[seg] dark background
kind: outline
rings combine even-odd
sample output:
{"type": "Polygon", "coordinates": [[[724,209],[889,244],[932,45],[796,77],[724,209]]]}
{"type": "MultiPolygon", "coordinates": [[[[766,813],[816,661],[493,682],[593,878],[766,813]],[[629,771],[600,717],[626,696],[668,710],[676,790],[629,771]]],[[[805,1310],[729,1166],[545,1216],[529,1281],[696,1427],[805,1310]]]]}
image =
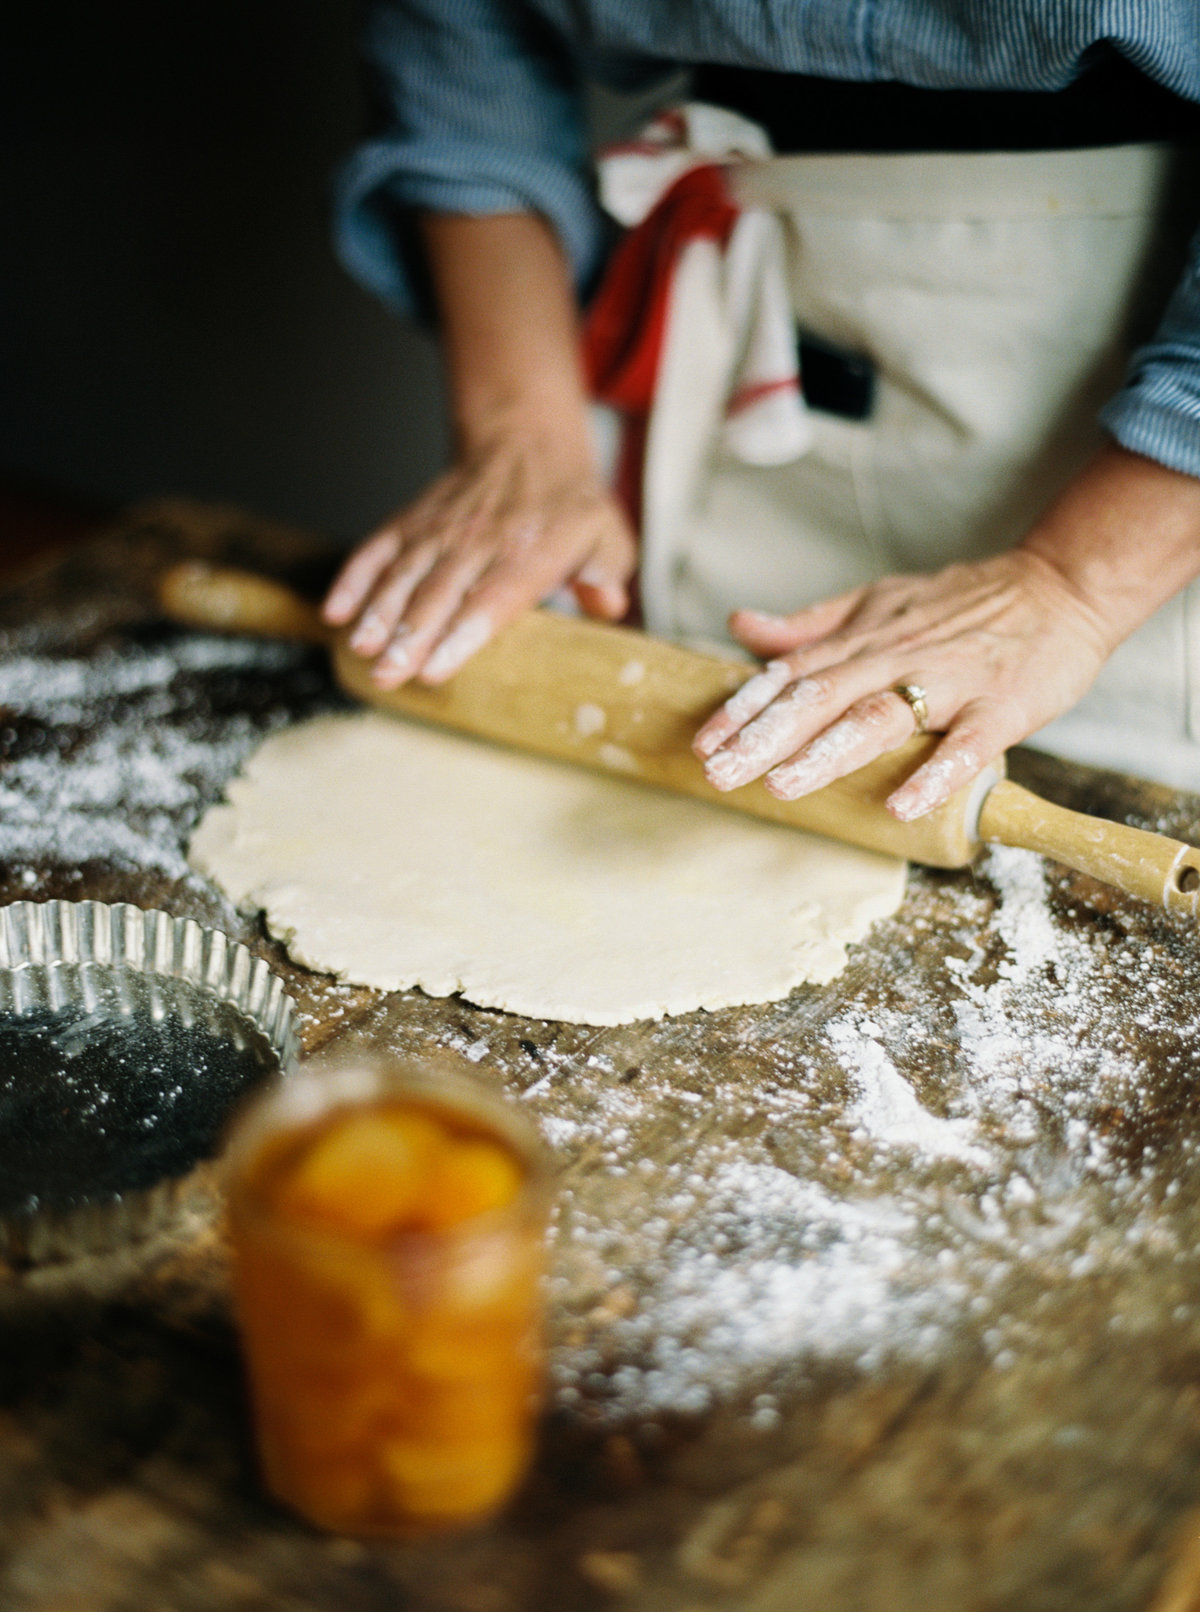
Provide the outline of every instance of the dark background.
{"type": "MultiPolygon", "coordinates": [[[[361,9],[355,0],[67,0],[8,0],[0,18],[0,490],[71,491],[106,506],[166,493],[226,501],[352,540],[422,486],[447,451],[440,369],[434,339],[394,318],[351,280],[333,258],[329,213],[333,174],[360,134],[365,114],[355,47],[361,9]]],[[[623,134],[683,83],[678,79],[639,97],[593,93],[589,107],[595,139],[623,134]]]]}
{"type": "Polygon", "coordinates": [[[351,281],[333,258],[329,222],[331,177],[358,134],[362,115],[355,50],[357,7],[348,0],[167,0],[154,7],[117,0],[65,5],[29,0],[0,8],[0,472],[9,484],[69,489],[110,505],[163,492],[240,502],[255,510],[352,538],[418,487],[444,454],[439,366],[431,338],[398,322],[351,281]]]}

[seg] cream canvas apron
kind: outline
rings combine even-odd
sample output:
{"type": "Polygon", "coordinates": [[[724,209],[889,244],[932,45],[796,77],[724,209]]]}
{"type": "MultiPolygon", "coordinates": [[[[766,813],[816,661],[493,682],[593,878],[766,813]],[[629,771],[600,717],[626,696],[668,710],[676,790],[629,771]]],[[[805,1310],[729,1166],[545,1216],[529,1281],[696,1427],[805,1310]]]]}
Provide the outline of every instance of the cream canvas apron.
{"type": "MultiPolygon", "coordinates": [[[[924,571],[1010,547],[1104,440],[1095,414],[1119,386],[1130,349],[1150,333],[1182,266],[1184,245],[1200,209],[1200,162],[1160,145],[1010,154],[779,157],[736,165],[729,181],[740,205],[770,211],[783,221],[789,285],[799,328],[872,360],[876,375],[874,410],[861,422],[812,411],[813,446],[793,463],[749,466],[721,450],[718,437],[734,337],[720,325],[722,259],[717,247],[688,254],[675,284],[649,430],[643,485],[643,605],[649,630],[689,641],[727,641],[725,618],[738,605],[786,612],[893,571],[924,571]]],[[[1200,583],[1169,602],[1110,659],[1090,695],[1033,741],[1066,756],[1200,790],[1200,583]]]]}

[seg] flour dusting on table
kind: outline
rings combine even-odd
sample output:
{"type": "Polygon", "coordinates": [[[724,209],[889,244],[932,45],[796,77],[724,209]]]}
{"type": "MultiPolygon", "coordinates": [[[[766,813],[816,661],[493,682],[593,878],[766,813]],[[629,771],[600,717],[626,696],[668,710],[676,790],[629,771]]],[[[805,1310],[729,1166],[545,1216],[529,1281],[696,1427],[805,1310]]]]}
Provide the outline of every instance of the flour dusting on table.
{"type": "MultiPolygon", "coordinates": [[[[559,1405],[618,1425],[649,1416],[700,1413],[721,1400],[740,1403],[755,1425],[770,1428],[781,1396],[806,1374],[832,1368],[871,1372],[894,1360],[919,1365],[943,1358],[970,1335],[1001,1371],[1013,1362],[1031,1318],[1022,1310],[1035,1286],[1110,1280],[1135,1260],[1184,1258],[1157,1207],[1176,1192],[1195,1138],[1175,1136],[1173,1157],[1160,1159],[1131,1122],[1166,1098],[1149,1089],[1137,1033],[1169,1029],[1161,955],[1112,927],[1068,928],[1050,907],[1043,862],[1031,853],[995,848],[981,866],[997,897],[994,914],[982,885],[940,888],[938,917],[915,922],[944,937],[945,1036],[929,1049],[930,1080],[919,1090],[895,1065],[901,1047],[909,1062],[930,1033],[897,984],[894,1005],[841,1009],[823,1027],[820,1038],[844,1084],[841,1102],[828,1099],[829,1066],[792,1055],[782,1034],[772,1081],[723,1074],[730,1048],[715,1049],[703,1092],[694,1069],[621,1081],[620,1061],[602,1052],[548,1064],[523,1097],[566,1170],[554,1245],[558,1300],[592,1291],[591,1309],[558,1325],[552,1364],[559,1405]],[[679,1115],[680,1157],[660,1164],[646,1156],[640,1137],[679,1115]],[[570,1162],[586,1154],[605,1167],[602,1189],[572,1174],[570,1162]],[[716,1110],[722,1122],[687,1140],[698,1117],[716,1110]]],[[[1184,1058],[1200,1018],[1194,995],[1177,1033],[1184,1058]]]]}
{"type": "MultiPolygon", "coordinates": [[[[133,870],[152,870],[173,878],[190,877],[182,845],[187,829],[267,731],[290,719],[297,695],[306,699],[328,685],[310,670],[312,656],[290,645],[207,635],[179,635],[153,646],[130,644],[86,658],[29,655],[0,660],[0,861],[70,866],[93,861],[133,870]],[[291,690],[278,692],[284,673],[291,690]]],[[[26,882],[32,886],[38,876],[30,866],[26,882]]]]}
{"type": "MultiPolygon", "coordinates": [[[[1200,1290],[1196,1236],[1188,1233],[1198,1126],[1190,1079],[1200,1018],[1194,936],[1155,914],[1085,904],[1071,917],[1062,879],[1029,853],[994,849],[981,864],[983,876],[914,874],[904,912],[863,949],[880,972],[869,1010],[832,987],[754,1011],[695,1015],[691,1037],[666,1035],[653,1058],[624,1055],[625,1032],[545,1028],[530,1042],[507,1016],[412,1005],[429,1016],[422,1047],[441,1045],[507,1088],[539,1125],[562,1170],[553,1240],[552,1373],[560,1411],[619,1426],[731,1403],[765,1431],[797,1383],[824,1370],[879,1372],[892,1360],[924,1367],[962,1347],[981,1348],[999,1372],[1016,1362],[1053,1292],[1088,1283],[1105,1295],[1105,1326],[1135,1332],[1151,1319],[1122,1298],[1121,1273],[1157,1265],[1167,1325],[1195,1328],[1200,1290]]],[[[287,646],[180,633],[79,659],[33,654],[0,661],[0,860],[34,892],[47,869],[60,879],[87,863],[175,879],[189,876],[182,848],[192,824],[266,732],[337,700],[317,660],[287,646]]],[[[366,1011],[354,993],[314,980],[308,998],[323,1027],[366,1011]]],[[[400,1018],[395,1051],[410,1055],[414,1020],[400,1018]]]]}

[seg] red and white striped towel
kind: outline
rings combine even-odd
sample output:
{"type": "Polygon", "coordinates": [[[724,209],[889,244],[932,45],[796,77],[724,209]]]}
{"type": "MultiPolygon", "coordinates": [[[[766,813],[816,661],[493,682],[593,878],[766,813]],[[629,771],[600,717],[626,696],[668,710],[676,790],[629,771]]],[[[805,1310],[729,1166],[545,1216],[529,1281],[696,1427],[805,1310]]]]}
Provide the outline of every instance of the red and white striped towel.
{"type": "Polygon", "coordinates": [[[585,327],[585,360],[594,397],[620,412],[625,430],[616,482],[635,512],[646,426],[651,412],[674,284],[686,255],[704,241],[721,252],[721,317],[736,334],[736,360],[727,381],[720,435],[722,448],[748,464],[785,464],[805,452],[812,434],[800,390],[794,321],[788,294],[781,225],[770,212],[740,208],[727,189],[724,170],[731,162],[768,159],[772,152],[763,130],[740,116],[699,102],[661,112],[634,141],[606,148],[598,159],[600,197],[606,209],[626,230],[590,309],[585,327]]]}

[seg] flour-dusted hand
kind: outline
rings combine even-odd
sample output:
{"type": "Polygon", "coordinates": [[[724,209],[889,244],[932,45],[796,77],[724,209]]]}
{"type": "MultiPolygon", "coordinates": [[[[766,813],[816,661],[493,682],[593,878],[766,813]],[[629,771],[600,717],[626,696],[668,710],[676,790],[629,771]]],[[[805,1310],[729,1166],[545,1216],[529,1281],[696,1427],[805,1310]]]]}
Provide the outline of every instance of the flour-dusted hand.
{"type": "Polygon", "coordinates": [[[346,563],[328,596],[324,615],[334,626],[355,622],[349,646],[364,657],[378,657],[372,679],[383,688],[395,687],[414,675],[428,684],[444,681],[509,621],[565,584],[571,585],[587,614],[618,620],[628,606],[627,584],[635,565],[635,542],[625,517],[587,459],[525,431],[514,430],[470,450],[417,500],[378,529],[346,563]]]}
{"type": "Polygon", "coordinates": [[[420,220],[442,325],[456,448],[453,465],[412,504],[384,523],[348,560],[325,601],[324,618],[335,627],[353,624],[350,647],[376,663],[372,677],[381,688],[394,688],[413,676],[438,684],[451,676],[507,622],[566,584],[588,614],[616,620],[625,613],[636,554],[632,530],[597,470],[580,349],[578,318],[568,265],[554,231],[539,214],[425,215],[420,220]]]}
{"type": "Polygon", "coordinates": [[[699,733],[695,744],[711,783],[725,791],[765,775],[766,788],[783,800],[805,795],[901,744],[914,732],[913,706],[895,690],[913,684],[926,692],[929,728],[946,734],[935,755],[888,803],[901,819],[919,816],[962,786],[995,755],[1066,709],[1086,690],[1106,656],[1103,625],[1045,560],[1018,550],[977,564],[959,564],[931,576],[893,576],[786,618],[739,611],[730,622],[737,638],[769,663],[699,733]]]}
{"type": "Polygon", "coordinates": [[[956,564],[929,576],[892,576],[785,617],[741,610],[730,619],[738,641],[768,662],[697,733],[694,746],[714,787],[730,791],[762,776],[771,793],[789,800],[821,788],[903,743],[919,724],[920,702],[897,691],[920,689],[927,707],[927,727],[945,735],[934,753],[886,802],[892,813],[905,822],[929,812],[971,781],[992,758],[1065,712],[1088,689],[1112,649],[1200,570],[1200,481],[1111,446],[1064,492],[1018,549],[979,562],[956,564]]]}

